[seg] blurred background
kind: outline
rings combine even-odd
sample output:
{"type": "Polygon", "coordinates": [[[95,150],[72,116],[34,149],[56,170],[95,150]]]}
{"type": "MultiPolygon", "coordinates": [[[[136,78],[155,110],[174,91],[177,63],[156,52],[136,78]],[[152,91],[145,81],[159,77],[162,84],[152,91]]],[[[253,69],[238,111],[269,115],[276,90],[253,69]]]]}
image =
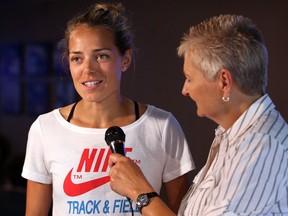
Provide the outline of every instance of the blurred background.
{"type": "MultiPolygon", "coordinates": [[[[285,1],[275,0],[234,1],[224,0],[213,1],[205,0],[198,1],[190,0],[167,1],[159,0],[124,0],[115,2],[121,2],[126,6],[135,34],[135,43],[137,48],[135,65],[126,72],[123,77],[123,90],[124,94],[140,102],[149,103],[169,111],[173,113],[180,123],[186,135],[197,167],[196,171],[191,174],[191,179],[204,164],[214,135],[215,124],[209,120],[197,117],[195,104],[188,98],[181,95],[181,90],[184,79],[182,71],[183,60],[177,57],[176,49],[184,32],[191,26],[211,16],[227,13],[241,14],[251,18],[262,31],[269,51],[269,69],[268,92],[284,118],[288,121],[288,77],[285,65],[288,60],[287,50],[288,46],[288,30],[287,25],[288,15],[285,1]]],[[[58,60],[57,43],[61,40],[68,20],[77,13],[81,12],[97,1],[85,0],[0,0],[0,122],[1,147],[0,152],[1,165],[5,164],[3,159],[15,157],[21,158],[25,152],[28,131],[30,126],[39,114],[72,103],[76,100],[76,95],[69,77],[61,68],[58,60]]],[[[20,174],[21,170],[13,169],[20,174]]],[[[4,175],[3,167],[0,174],[4,175]]]]}

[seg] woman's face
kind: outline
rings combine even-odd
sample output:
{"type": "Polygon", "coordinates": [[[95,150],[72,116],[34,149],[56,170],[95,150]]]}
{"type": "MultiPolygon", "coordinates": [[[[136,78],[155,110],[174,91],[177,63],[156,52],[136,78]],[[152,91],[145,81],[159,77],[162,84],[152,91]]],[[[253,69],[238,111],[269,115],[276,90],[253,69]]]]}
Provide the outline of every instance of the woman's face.
{"type": "Polygon", "coordinates": [[[185,96],[189,96],[196,103],[197,109],[197,115],[201,117],[207,117],[213,120],[217,118],[221,111],[220,107],[221,101],[221,93],[218,80],[212,81],[205,79],[203,75],[200,70],[193,66],[191,62],[193,62],[190,55],[185,55],[184,60],[184,74],[186,79],[183,86],[182,93],[185,96]]]}
{"type": "Polygon", "coordinates": [[[71,33],[69,40],[69,66],[75,88],[84,101],[93,102],[100,102],[110,97],[119,97],[120,93],[121,69],[123,62],[123,56],[121,56],[118,49],[114,43],[114,38],[111,31],[101,28],[90,28],[86,26],[77,26],[71,33]]]}

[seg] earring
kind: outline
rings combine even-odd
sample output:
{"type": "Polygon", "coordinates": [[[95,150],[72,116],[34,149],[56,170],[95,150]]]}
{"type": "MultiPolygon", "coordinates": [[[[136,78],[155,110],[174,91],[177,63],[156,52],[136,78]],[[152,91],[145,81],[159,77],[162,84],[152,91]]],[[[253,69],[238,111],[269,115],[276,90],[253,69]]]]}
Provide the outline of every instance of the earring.
{"type": "Polygon", "coordinates": [[[127,69],[127,67],[123,67],[122,70],[124,73],[127,69]]]}
{"type": "Polygon", "coordinates": [[[230,99],[230,95],[228,94],[227,96],[223,96],[222,99],[223,102],[228,102],[230,99]]]}

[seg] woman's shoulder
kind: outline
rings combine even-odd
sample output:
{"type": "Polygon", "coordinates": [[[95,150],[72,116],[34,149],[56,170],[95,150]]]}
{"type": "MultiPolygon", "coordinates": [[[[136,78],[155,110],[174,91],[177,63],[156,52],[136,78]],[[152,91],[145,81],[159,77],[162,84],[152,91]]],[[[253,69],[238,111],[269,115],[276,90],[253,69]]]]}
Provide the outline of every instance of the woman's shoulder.
{"type": "Polygon", "coordinates": [[[162,108],[158,107],[154,105],[148,104],[147,107],[146,112],[142,115],[146,118],[144,119],[148,119],[159,122],[169,122],[171,123],[178,122],[178,121],[175,117],[172,112],[169,111],[162,108]]]}
{"type": "Polygon", "coordinates": [[[154,105],[148,104],[147,106],[147,110],[150,110],[151,113],[159,115],[170,116],[170,115],[173,116],[173,114],[169,111],[154,105]]]}

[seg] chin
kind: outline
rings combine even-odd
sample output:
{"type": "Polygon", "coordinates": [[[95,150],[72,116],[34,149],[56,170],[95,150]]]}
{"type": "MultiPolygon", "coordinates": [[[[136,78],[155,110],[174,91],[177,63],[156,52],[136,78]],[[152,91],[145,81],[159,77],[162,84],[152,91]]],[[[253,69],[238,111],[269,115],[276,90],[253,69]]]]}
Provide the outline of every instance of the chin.
{"type": "Polygon", "coordinates": [[[197,109],[197,113],[198,117],[207,117],[205,115],[198,110],[197,109]]]}

